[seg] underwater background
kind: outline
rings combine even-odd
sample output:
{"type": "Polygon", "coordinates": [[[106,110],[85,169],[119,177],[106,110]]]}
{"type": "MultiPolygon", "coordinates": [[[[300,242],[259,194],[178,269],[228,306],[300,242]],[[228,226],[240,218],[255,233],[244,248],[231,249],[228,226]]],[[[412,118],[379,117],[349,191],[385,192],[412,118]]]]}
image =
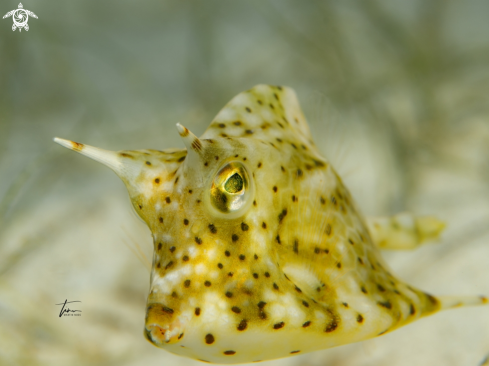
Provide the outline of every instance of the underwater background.
{"type": "MultiPolygon", "coordinates": [[[[440,295],[489,295],[489,2],[484,0],[358,0],[332,1],[254,0],[162,1],[28,0],[22,4],[39,18],[29,18],[29,31],[12,31],[12,18],[0,20],[0,365],[203,365],[197,361],[175,356],[148,343],[143,336],[146,297],[149,286],[148,258],[152,257],[152,240],[149,231],[132,210],[125,187],[109,169],[52,143],[54,135],[111,150],[184,147],[174,126],[178,121],[200,136],[218,111],[235,95],[260,83],[289,86],[296,90],[317,145],[339,172],[365,215],[389,215],[406,210],[419,214],[434,214],[448,223],[441,241],[406,252],[383,252],[396,275],[423,290],[440,295]],[[58,317],[63,301],[80,301],[81,316],[58,317]]],[[[489,306],[450,310],[419,321],[381,337],[328,350],[261,363],[265,366],[329,366],[480,365],[489,353],[489,306]]],[[[17,1],[3,0],[0,5],[2,15],[18,7],[17,1]]]]}

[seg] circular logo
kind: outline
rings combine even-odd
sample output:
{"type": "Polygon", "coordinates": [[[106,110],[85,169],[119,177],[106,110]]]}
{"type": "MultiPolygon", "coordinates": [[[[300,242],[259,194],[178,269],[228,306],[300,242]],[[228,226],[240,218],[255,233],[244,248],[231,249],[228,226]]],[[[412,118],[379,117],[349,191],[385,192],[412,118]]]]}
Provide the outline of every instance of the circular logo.
{"type": "Polygon", "coordinates": [[[27,24],[28,20],[28,14],[26,10],[22,9],[17,9],[13,14],[13,19],[14,25],[20,28],[25,26],[27,24]]]}

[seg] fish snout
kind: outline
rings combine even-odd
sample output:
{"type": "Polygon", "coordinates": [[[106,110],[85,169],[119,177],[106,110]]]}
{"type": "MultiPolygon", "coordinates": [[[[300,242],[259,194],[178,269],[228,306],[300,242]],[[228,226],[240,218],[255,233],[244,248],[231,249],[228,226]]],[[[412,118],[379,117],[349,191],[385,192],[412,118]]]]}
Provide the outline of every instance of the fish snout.
{"type": "Polygon", "coordinates": [[[146,339],[157,347],[165,347],[163,345],[177,343],[183,336],[183,327],[179,320],[175,316],[173,309],[170,308],[161,304],[150,304],[147,309],[144,334],[146,339]]]}

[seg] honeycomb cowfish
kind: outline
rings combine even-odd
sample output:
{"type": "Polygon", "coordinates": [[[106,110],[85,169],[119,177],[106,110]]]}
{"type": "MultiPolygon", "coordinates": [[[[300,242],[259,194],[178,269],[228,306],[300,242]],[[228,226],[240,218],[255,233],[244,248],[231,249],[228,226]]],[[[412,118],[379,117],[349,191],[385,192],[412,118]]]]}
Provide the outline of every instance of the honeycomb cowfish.
{"type": "Polygon", "coordinates": [[[114,152],[58,138],[56,142],[108,166],[124,181],[135,210],[148,226],[155,241],[143,336],[154,345],[176,354],[211,363],[240,363],[264,361],[329,348],[378,336],[445,308],[488,303],[484,296],[452,297],[437,297],[410,286],[392,274],[380,254],[380,248],[413,248],[425,240],[436,239],[445,225],[434,217],[417,217],[406,212],[392,217],[365,219],[339,176],[329,162],[320,155],[293,90],[287,87],[259,85],[234,97],[217,115],[200,139],[185,127],[177,123],[177,129],[186,149],[120,151],[114,152]]]}

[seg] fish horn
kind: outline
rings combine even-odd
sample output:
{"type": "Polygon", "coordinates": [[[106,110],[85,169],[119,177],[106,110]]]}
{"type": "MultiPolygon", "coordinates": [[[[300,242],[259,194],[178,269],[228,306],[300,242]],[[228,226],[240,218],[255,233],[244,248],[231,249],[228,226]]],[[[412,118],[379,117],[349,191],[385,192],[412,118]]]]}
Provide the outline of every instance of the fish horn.
{"type": "Polygon", "coordinates": [[[196,136],[189,130],[185,127],[179,123],[177,123],[176,126],[180,136],[181,136],[184,143],[187,148],[188,153],[192,153],[190,152],[193,151],[200,155],[202,151],[202,143],[198,137],[196,136]]]}
{"type": "Polygon", "coordinates": [[[87,145],[69,140],[64,139],[56,137],[55,136],[54,141],[60,145],[69,149],[77,152],[105,165],[110,168],[119,175],[124,172],[123,165],[121,160],[116,152],[106,150],[87,145]]]}
{"type": "Polygon", "coordinates": [[[131,197],[139,192],[143,188],[138,185],[138,178],[146,167],[143,161],[123,151],[115,152],[98,148],[88,145],[56,137],[53,141],[64,147],[77,152],[105,165],[115,172],[124,182],[128,190],[131,197]]]}

